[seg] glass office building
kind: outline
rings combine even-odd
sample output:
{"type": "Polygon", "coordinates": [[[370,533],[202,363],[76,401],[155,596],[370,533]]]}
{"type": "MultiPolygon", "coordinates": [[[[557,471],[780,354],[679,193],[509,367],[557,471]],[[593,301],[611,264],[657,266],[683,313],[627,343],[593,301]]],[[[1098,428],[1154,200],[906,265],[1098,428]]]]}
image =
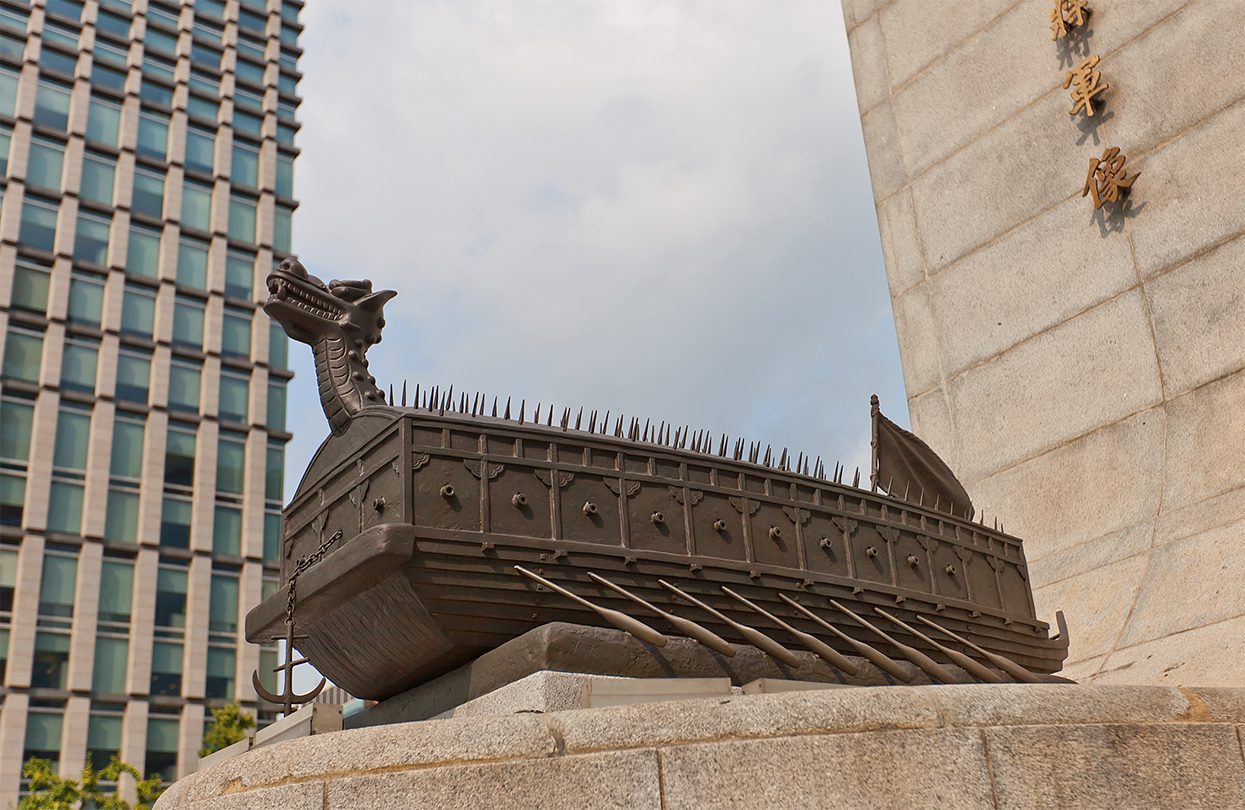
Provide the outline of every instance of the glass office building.
{"type": "Polygon", "coordinates": [[[22,762],[33,755],[56,761],[64,774],[77,774],[88,754],[101,765],[114,753],[143,771],[172,780],[193,770],[210,706],[235,699],[257,712],[250,671],[275,665],[275,649],[247,645],[239,633],[245,611],[276,587],[285,433],[287,340],[260,311],[266,273],[290,251],[301,3],[286,0],[0,0],[0,594],[0,807],[19,797],[22,762]]]}

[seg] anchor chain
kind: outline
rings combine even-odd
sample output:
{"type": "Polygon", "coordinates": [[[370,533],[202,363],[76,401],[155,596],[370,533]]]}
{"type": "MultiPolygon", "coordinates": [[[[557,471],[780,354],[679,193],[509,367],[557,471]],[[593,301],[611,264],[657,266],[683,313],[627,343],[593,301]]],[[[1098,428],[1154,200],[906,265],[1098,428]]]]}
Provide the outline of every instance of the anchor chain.
{"type": "Polygon", "coordinates": [[[322,677],[319,684],[310,692],[300,695],[293,691],[293,668],[308,661],[304,658],[293,659],[293,641],[306,636],[294,636],[295,609],[297,596],[297,585],[300,575],[321,561],[332,547],[342,538],[343,533],[340,529],[322,542],[314,552],[299,559],[288,581],[288,585],[284,635],[271,638],[286,641],[284,662],[274,669],[274,673],[285,672],[285,686],[280,694],[275,694],[266,689],[260,681],[258,670],[253,672],[253,685],[257,693],[266,700],[282,706],[286,716],[292,713],[294,704],[304,704],[314,699],[328,682],[322,677]]]}

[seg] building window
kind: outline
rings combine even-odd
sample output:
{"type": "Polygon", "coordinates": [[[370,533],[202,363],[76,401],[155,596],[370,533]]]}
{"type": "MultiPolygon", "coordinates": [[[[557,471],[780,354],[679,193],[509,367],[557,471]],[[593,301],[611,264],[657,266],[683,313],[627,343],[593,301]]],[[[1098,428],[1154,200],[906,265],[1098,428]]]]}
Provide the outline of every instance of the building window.
{"type": "Polygon", "coordinates": [[[188,100],[187,105],[188,115],[192,118],[215,123],[219,112],[219,102],[196,95],[191,95],[188,100]]]}
{"type": "Polygon", "coordinates": [[[61,618],[71,618],[73,614],[77,561],[75,557],[52,553],[46,553],[43,560],[38,609],[39,616],[61,618]]]}
{"type": "Polygon", "coordinates": [[[23,518],[25,498],[25,478],[16,475],[0,474],[0,525],[16,527],[21,527],[23,518]]]}
{"type": "Polygon", "coordinates": [[[235,676],[237,663],[235,649],[212,645],[208,648],[207,661],[207,669],[205,687],[205,696],[209,699],[232,700],[234,696],[235,676]]]}
{"type": "Polygon", "coordinates": [[[191,430],[179,429],[170,427],[167,436],[165,463],[165,484],[189,488],[193,486],[196,448],[196,434],[191,430]]]}
{"type": "MultiPolygon", "coordinates": [[[[258,64],[241,58],[236,61],[235,70],[238,80],[260,87],[265,86],[265,68],[263,64],[258,64]]],[[[244,48],[239,48],[239,54],[248,53],[244,48]]],[[[262,48],[259,58],[263,60],[262,48]]]]}
{"type": "Polygon", "coordinates": [[[205,290],[207,278],[208,248],[204,243],[183,238],[179,244],[176,278],[179,285],[199,290],[205,290]]]}
{"type": "Polygon", "coordinates": [[[184,228],[189,228],[208,233],[211,229],[211,207],[212,189],[210,185],[187,181],[183,187],[181,223],[184,228]]]}
{"type": "Polygon", "coordinates": [[[246,197],[231,196],[229,210],[228,234],[231,240],[246,243],[255,243],[256,207],[255,201],[246,197]]]}
{"type": "Polygon", "coordinates": [[[118,354],[116,388],[115,397],[120,400],[144,404],[148,402],[150,374],[150,358],[142,355],[126,352],[122,352],[118,354]]]}
{"type": "Polygon", "coordinates": [[[286,199],[293,199],[293,158],[278,153],[276,164],[276,195],[286,199]]]}
{"type": "Polygon", "coordinates": [[[121,334],[149,339],[153,334],[156,291],[151,288],[135,284],[127,284],[124,291],[121,324],[121,334]]]}
{"type": "Polygon", "coordinates": [[[241,552],[241,511],[234,507],[219,504],[215,506],[213,531],[213,553],[238,556],[241,552]]]}
{"type": "Polygon", "coordinates": [[[174,346],[202,350],[205,313],[204,304],[200,301],[179,296],[175,303],[172,341],[174,346]]]}
{"type": "Polygon", "coordinates": [[[119,103],[94,96],[92,96],[89,105],[86,139],[90,142],[106,145],[114,148],[118,146],[121,107],[119,103]]]}
{"type": "Polygon", "coordinates": [[[53,480],[49,491],[49,509],[46,527],[48,531],[69,534],[76,534],[80,533],[84,491],[81,483],[53,480]]]}
{"type": "Polygon", "coordinates": [[[14,115],[19,78],[17,71],[11,68],[0,68],[0,113],[10,117],[14,115]]]}
{"type": "Polygon", "coordinates": [[[286,426],[286,388],[284,383],[270,383],[268,389],[267,414],[266,424],[269,430],[285,432],[286,426]]]}
{"type": "Polygon", "coordinates": [[[185,569],[163,565],[158,568],[157,581],[155,625],[161,628],[185,629],[186,601],[188,575],[185,569]]]}
{"type": "Polygon", "coordinates": [[[248,418],[249,381],[247,377],[228,374],[222,374],[220,381],[218,414],[221,419],[241,423],[246,423],[248,418]]]}
{"type": "Polygon", "coordinates": [[[47,21],[44,26],[42,32],[43,45],[39,59],[41,74],[59,74],[72,82],[77,62],[76,53],[78,45],[76,32],[47,21]],[[75,55],[66,54],[47,45],[56,44],[73,50],[75,55]]]}
{"type": "Polygon", "coordinates": [[[60,756],[62,725],[62,713],[42,710],[32,711],[27,715],[26,728],[22,758],[23,762],[33,758],[51,761],[53,772],[57,770],[60,756]]]}
{"type": "Polygon", "coordinates": [[[28,186],[56,192],[61,188],[64,148],[62,144],[36,137],[31,141],[29,153],[26,181],[28,186]]]}
{"type": "MultiPolygon", "coordinates": [[[[154,696],[179,696],[181,692],[182,672],[182,644],[158,641],[153,643],[152,654],[152,665],[150,685],[150,694],[154,696]]],[[[149,763],[148,770],[152,768],[149,763]]]]}
{"type": "Polygon", "coordinates": [[[133,584],[133,566],[129,561],[114,559],[105,559],[101,566],[101,576],[99,610],[98,617],[100,622],[122,625],[128,625],[131,619],[133,584]]]}
{"type": "Polygon", "coordinates": [[[107,265],[107,257],[111,222],[109,217],[94,214],[84,211],[79,212],[76,231],[73,258],[78,262],[102,267],[107,265]]]}
{"type": "Polygon", "coordinates": [[[274,221],[273,244],[274,251],[286,254],[290,253],[292,240],[292,210],[283,206],[277,205],[274,210],[274,221]]]}
{"type": "Polygon", "coordinates": [[[57,204],[40,200],[32,197],[26,197],[23,204],[19,233],[19,242],[26,247],[50,253],[54,250],[58,209],[57,204]]]}
{"type": "Polygon", "coordinates": [[[110,462],[110,476],[135,481],[141,479],[145,434],[144,423],[125,419],[117,419],[114,424],[114,431],[110,462]]]}
{"type": "Polygon", "coordinates": [[[125,93],[126,74],[125,70],[106,66],[103,61],[96,61],[92,68],[91,79],[92,86],[96,88],[107,89],[119,94],[125,93]]]}
{"type": "Polygon", "coordinates": [[[40,79],[37,87],[33,123],[37,126],[62,131],[67,131],[68,115],[70,104],[71,92],[70,88],[50,80],[40,79]]]}
{"type": "Polygon", "coordinates": [[[174,361],[170,368],[168,404],[170,410],[198,413],[200,400],[200,382],[201,372],[198,366],[184,362],[174,361]]]}
{"type": "Polygon", "coordinates": [[[128,274],[143,278],[157,279],[161,234],[158,229],[135,225],[130,229],[125,269],[128,274]]]}
{"type": "Polygon", "coordinates": [[[77,391],[90,394],[94,392],[98,357],[98,342],[74,338],[66,341],[62,358],[61,375],[61,388],[65,390],[77,391]]]}
{"type": "Polygon", "coordinates": [[[39,688],[66,689],[67,674],[70,646],[70,636],[66,633],[58,633],[47,631],[37,631],[35,639],[35,644],[31,675],[31,686],[39,688]]]}
{"type": "Polygon", "coordinates": [[[101,636],[95,639],[95,656],[92,680],[92,690],[97,693],[116,695],[126,694],[126,677],[128,658],[128,641],[124,638],[101,636]]]}
{"type": "Polygon", "coordinates": [[[160,545],[167,548],[188,549],[190,544],[191,503],[187,500],[166,496],[163,502],[161,524],[160,545]]]}
{"type": "Polygon", "coordinates": [[[209,631],[230,634],[235,634],[238,629],[239,580],[236,575],[217,574],[213,573],[211,580],[209,631]]]}
{"type": "MultiPolygon", "coordinates": [[[[262,127],[263,119],[262,115],[258,115],[247,112],[236,106],[233,116],[233,127],[236,132],[258,138],[262,136],[262,127]]],[[[244,95],[240,89],[235,89],[235,102],[240,101],[237,97],[244,95]]]]}
{"type": "Polygon", "coordinates": [[[137,540],[138,515],[140,501],[138,491],[113,486],[108,490],[104,538],[112,542],[134,544],[137,540]]]}
{"type": "Polygon", "coordinates": [[[243,300],[250,300],[253,290],[254,260],[251,256],[233,251],[228,251],[226,260],[225,297],[243,300]]]}
{"type": "Polygon", "coordinates": [[[270,444],[267,449],[265,476],[265,489],[264,498],[268,501],[278,503],[283,502],[283,485],[284,453],[283,446],[270,444]]]}
{"type": "Polygon", "coordinates": [[[25,465],[29,460],[30,443],[33,427],[33,406],[24,402],[10,398],[0,399],[0,459],[25,465]]]}
{"type": "Polygon", "coordinates": [[[188,169],[195,170],[210,174],[214,171],[215,135],[213,131],[192,126],[188,128],[187,136],[185,164],[188,169]]]}
{"type": "MultiPolygon", "coordinates": [[[[119,756],[121,744],[123,724],[123,717],[120,713],[104,714],[91,712],[88,723],[87,748],[90,754],[92,767],[96,770],[100,770],[107,766],[113,756],[119,756]]],[[[124,688],[115,692],[115,694],[124,694],[124,688]]],[[[97,662],[99,656],[97,647],[97,662]]],[[[98,692],[104,690],[94,689],[98,692]]]]}
{"type": "Polygon", "coordinates": [[[100,278],[91,275],[74,272],[71,277],[68,307],[68,320],[74,323],[95,326],[99,326],[101,319],[104,290],[104,281],[100,278]]]}
{"type": "Polygon", "coordinates": [[[7,173],[9,162],[9,156],[11,149],[11,129],[6,126],[0,125],[0,173],[7,173]]]}
{"type": "Polygon", "coordinates": [[[165,181],[164,175],[143,169],[136,169],[134,177],[133,196],[131,208],[136,213],[143,214],[158,219],[162,216],[165,181]]]}
{"type": "Polygon", "coordinates": [[[13,609],[18,556],[17,551],[10,548],[2,548],[0,552],[0,612],[11,613],[13,609]]]}
{"type": "Polygon", "coordinates": [[[10,329],[4,345],[3,378],[37,384],[39,380],[42,355],[43,338],[41,334],[10,329]]]}
{"type": "Polygon", "coordinates": [[[258,188],[258,175],[259,151],[257,147],[240,141],[235,141],[232,156],[232,166],[230,178],[232,184],[252,188],[258,188]]]}
{"type": "Polygon", "coordinates": [[[76,23],[80,21],[82,13],[83,7],[82,3],[71,0],[47,0],[46,11],[49,14],[61,17],[72,21],[76,23]]]}
{"type": "Polygon", "coordinates": [[[222,432],[218,444],[216,475],[216,490],[223,493],[236,494],[243,494],[245,471],[245,436],[222,432]]]}
{"type": "Polygon", "coordinates": [[[168,116],[148,111],[140,113],[137,136],[136,151],[138,155],[162,161],[167,159],[169,132],[168,116]]]}
{"type": "Polygon", "coordinates": [[[121,39],[129,40],[130,20],[119,15],[104,11],[100,11],[97,15],[96,25],[98,30],[104,32],[111,34],[121,39]]]}
{"type": "Polygon", "coordinates": [[[283,370],[288,368],[288,338],[283,329],[279,324],[271,322],[269,333],[269,352],[268,361],[270,368],[283,370]]]}
{"type": "Polygon", "coordinates": [[[221,352],[223,356],[242,358],[250,358],[251,324],[250,314],[231,308],[226,308],[222,323],[222,331],[221,352]]]}
{"type": "Polygon", "coordinates": [[[26,264],[18,264],[14,271],[11,298],[11,304],[13,308],[44,314],[47,308],[50,275],[46,269],[26,264]]]}
{"type": "MultiPolygon", "coordinates": [[[[177,769],[179,730],[179,723],[178,719],[150,717],[148,721],[144,774],[158,773],[163,781],[172,783],[177,777],[177,769]]],[[[179,684],[177,690],[173,694],[180,692],[180,668],[177,677],[179,684]]],[[[180,649],[178,649],[179,659],[178,663],[180,667],[180,649]]]]}
{"type": "MultiPolygon", "coordinates": [[[[95,64],[107,64],[117,68],[120,73],[126,69],[128,55],[127,48],[112,44],[99,37],[94,46],[93,51],[95,64]]],[[[97,31],[106,23],[105,14],[101,13],[97,22],[97,31]]],[[[121,86],[118,92],[123,91],[123,80],[121,86]]],[[[117,90],[115,82],[111,87],[117,90]]]]}
{"type": "Polygon", "coordinates": [[[55,447],[53,457],[53,468],[59,471],[84,472],[86,467],[90,433],[91,412],[64,407],[59,411],[57,425],[55,447]]]}
{"type": "Polygon", "coordinates": [[[82,199],[108,206],[113,205],[115,178],[115,165],[113,161],[105,157],[97,155],[87,155],[84,159],[83,164],[80,194],[82,199]]]}
{"type": "Polygon", "coordinates": [[[281,536],[282,518],[279,512],[269,511],[264,513],[263,540],[263,557],[265,561],[275,562],[279,559],[281,544],[281,536]]]}

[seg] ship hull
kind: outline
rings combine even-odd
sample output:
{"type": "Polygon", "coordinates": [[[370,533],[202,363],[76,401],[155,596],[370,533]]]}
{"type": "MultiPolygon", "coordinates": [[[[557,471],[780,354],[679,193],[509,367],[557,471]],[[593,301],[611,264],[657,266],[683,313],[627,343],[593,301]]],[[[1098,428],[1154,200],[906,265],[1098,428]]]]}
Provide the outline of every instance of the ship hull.
{"type": "Polygon", "coordinates": [[[553,622],[608,626],[600,613],[520,574],[518,565],[601,607],[626,613],[667,634],[673,629],[661,618],[589,577],[595,573],[664,610],[697,622],[733,644],[747,641],[732,621],[757,629],[789,648],[800,649],[796,637],[725,593],[724,586],[847,656],[859,651],[783,601],[781,595],[798,602],[853,638],[899,659],[899,649],[834,606],[830,599],[882,626],[892,638],[937,658],[941,652],[927,640],[879,617],[877,607],[914,626],[921,615],[1038,674],[1058,672],[1066,653],[1066,638],[1048,638],[1048,626],[1035,617],[1020,541],[989,528],[875,492],[778,470],[612,437],[510,422],[389,409],[376,410],[322,447],[285,514],[283,588],[249,614],[246,636],[257,643],[283,634],[290,577],[299,572],[294,623],[300,652],[335,683],[358,697],[383,699],[444,673],[536,627],[553,622]],[[730,621],[681,600],[661,580],[704,601],[730,621]],[[321,558],[299,570],[298,561],[321,558]]]}

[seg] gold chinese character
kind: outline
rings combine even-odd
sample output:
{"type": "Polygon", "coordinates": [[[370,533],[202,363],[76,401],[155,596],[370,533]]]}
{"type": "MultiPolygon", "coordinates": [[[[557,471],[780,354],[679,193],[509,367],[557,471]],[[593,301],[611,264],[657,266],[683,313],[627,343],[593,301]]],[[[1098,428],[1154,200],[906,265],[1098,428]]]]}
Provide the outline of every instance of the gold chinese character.
{"type": "Polygon", "coordinates": [[[1072,87],[1070,94],[1074,102],[1074,106],[1070,111],[1070,115],[1074,116],[1083,109],[1089,117],[1094,116],[1093,98],[1110,88],[1110,84],[1101,84],[1101,72],[1093,69],[1098,65],[1100,59],[1096,55],[1088,58],[1081,62],[1074,70],[1067,72],[1063,85],[1065,89],[1072,87]]]}
{"type": "Polygon", "coordinates": [[[1091,158],[1086,180],[1081,196],[1091,193],[1095,209],[1100,209],[1106,203],[1117,203],[1139,176],[1139,172],[1129,177],[1124,170],[1126,158],[1116,146],[1106,150],[1101,158],[1091,158]]]}
{"type": "Polygon", "coordinates": [[[1082,27],[1091,11],[1087,4],[1088,0],[1053,0],[1053,8],[1050,13],[1052,36],[1052,41],[1069,36],[1069,28],[1082,27]]]}

